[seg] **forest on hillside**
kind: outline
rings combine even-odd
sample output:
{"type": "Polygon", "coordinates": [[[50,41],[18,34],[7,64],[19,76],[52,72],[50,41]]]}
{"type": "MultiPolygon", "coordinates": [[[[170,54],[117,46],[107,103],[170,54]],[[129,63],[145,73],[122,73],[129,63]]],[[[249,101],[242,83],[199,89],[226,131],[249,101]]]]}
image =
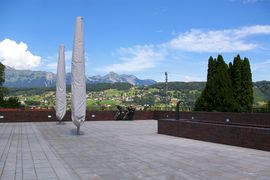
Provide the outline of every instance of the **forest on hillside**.
{"type": "MultiPolygon", "coordinates": [[[[124,106],[133,105],[141,109],[165,109],[166,105],[165,104],[165,83],[158,83],[148,86],[136,86],[126,83],[109,83],[87,84],[87,104],[89,109],[115,109],[115,105],[122,105],[124,106]]],[[[183,110],[189,111],[193,110],[195,102],[200,95],[205,86],[206,82],[168,82],[168,104],[167,108],[174,110],[177,101],[181,100],[183,102],[182,106],[183,110]]],[[[55,99],[55,87],[50,87],[42,88],[35,87],[31,88],[9,88],[9,92],[8,97],[17,96],[24,106],[30,107],[53,108],[55,99]]],[[[270,99],[270,81],[259,81],[253,83],[254,101],[253,108],[263,108],[270,99]]],[[[69,104],[70,88],[70,84],[67,88],[67,98],[69,104]]]]}

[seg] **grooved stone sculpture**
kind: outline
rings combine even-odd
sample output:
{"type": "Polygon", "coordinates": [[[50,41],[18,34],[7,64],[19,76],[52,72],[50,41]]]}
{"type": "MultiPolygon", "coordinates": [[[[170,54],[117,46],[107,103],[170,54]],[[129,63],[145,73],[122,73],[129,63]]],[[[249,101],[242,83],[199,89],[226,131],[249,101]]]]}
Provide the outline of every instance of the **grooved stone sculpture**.
{"type": "Polygon", "coordinates": [[[65,115],[66,111],[66,81],[65,62],[64,45],[60,45],[59,48],[59,54],[57,68],[56,87],[56,116],[59,121],[60,124],[62,120],[65,115]]]}
{"type": "Polygon", "coordinates": [[[71,102],[72,120],[75,125],[77,128],[77,134],[79,134],[80,126],[84,123],[86,114],[86,89],[85,68],[84,47],[84,41],[83,22],[83,18],[81,17],[77,17],[76,20],[74,39],[73,49],[72,56],[72,78],[71,91],[72,93],[71,98],[71,102]]]}

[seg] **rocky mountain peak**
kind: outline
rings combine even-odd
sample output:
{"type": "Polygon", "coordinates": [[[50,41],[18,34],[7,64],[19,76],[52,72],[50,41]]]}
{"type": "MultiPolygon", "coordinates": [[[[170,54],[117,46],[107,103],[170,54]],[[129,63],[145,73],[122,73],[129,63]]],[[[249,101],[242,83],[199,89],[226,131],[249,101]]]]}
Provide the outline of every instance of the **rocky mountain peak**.
{"type": "MultiPolygon", "coordinates": [[[[17,70],[13,68],[6,66],[5,73],[5,83],[4,85],[8,87],[42,87],[55,86],[56,80],[56,74],[51,72],[41,71],[21,70],[17,70]]],[[[156,83],[156,81],[147,79],[145,80],[138,79],[136,76],[123,74],[120,75],[114,72],[111,72],[103,76],[99,75],[85,77],[88,84],[103,83],[109,83],[124,82],[139,86],[144,85],[151,85],[156,83]]],[[[70,84],[72,75],[69,71],[66,75],[67,84],[70,84]]]]}

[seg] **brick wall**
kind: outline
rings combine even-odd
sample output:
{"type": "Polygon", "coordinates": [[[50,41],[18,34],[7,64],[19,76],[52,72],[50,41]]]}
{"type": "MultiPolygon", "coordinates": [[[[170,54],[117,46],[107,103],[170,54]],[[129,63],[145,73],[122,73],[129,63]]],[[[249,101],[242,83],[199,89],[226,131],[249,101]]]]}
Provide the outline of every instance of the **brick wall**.
{"type": "MultiPolygon", "coordinates": [[[[135,120],[154,119],[158,119],[158,133],[175,136],[195,139],[200,140],[226,144],[239,146],[258,149],[270,151],[270,113],[228,113],[206,112],[181,112],[180,115],[181,120],[160,120],[163,119],[175,119],[175,112],[167,111],[136,111],[134,118],[135,120]],[[228,117],[231,122],[225,122],[228,117]]],[[[32,122],[57,121],[54,110],[6,109],[0,109],[0,122],[32,122]]],[[[113,120],[116,111],[86,111],[86,121],[113,120]]],[[[62,121],[71,121],[71,113],[68,111],[62,121]]]]}
{"type": "Polygon", "coordinates": [[[241,126],[232,125],[200,122],[186,120],[158,120],[158,133],[180,137],[189,138],[193,139],[206,141],[210,142],[226,144],[263,150],[270,151],[270,128],[248,127],[243,125],[241,126]]]}
{"type": "MultiPolygon", "coordinates": [[[[254,126],[270,127],[270,113],[240,113],[220,112],[180,112],[180,119],[192,119],[195,121],[209,122],[220,123],[233,124],[237,125],[238,124],[242,124],[254,126]],[[229,119],[229,122],[226,121],[226,119],[229,119]]],[[[169,111],[155,111],[154,114],[154,118],[152,119],[175,119],[175,112],[169,111]]]]}
{"type": "MultiPolygon", "coordinates": [[[[198,121],[217,122],[229,124],[246,124],[266,127],[270,127],[270,113],[232,113],[210,112],[180,112],[180,119],[192,119],[193,116],[194,121],[198,121]],[[226,122],[226,118],[230,118],[230,122],[226,122]]],[[[0,109],[0,122],[27,122],[58,121],[55,115],[55,111],[51,110],[42,110],[34,109],[36,110],[26,109],[28,110],[22,109],[0,109]]],[[[138,120],[149,119],[175,119],[175,112],[171,111],[135,111],[134,119],[138,120]]],[[[86,121],[97,120],[113,120],[114,114],[115,116],[116,111],[86,111],[86,121]]],[[[68,110],[63,120],[66,121],[71,121],[71,114],[68,110]]]]}
{"type": "Polygon", "coordinates": [[[13,109],[9,109],[7,110],[0,110],[0,122],[35,122],[52,121],[56,121],[56,117],[54,112],[50,110],[35,110],[13,109]]]}
{"type": "MultiPolygon", "coordinates": [[[[55,111],[51,110],[40,110],[34,109],[36,110],[26,109],[28,110],[20,109],[0,109],[0,122],[36,122],[53,121],[57,121],[57,119],[55,115],[55,111]]],[[[114,120],[114,116],[116,113],[116,111],[87,111],[86,114],[86,121],[94,121],[103,120],[101,121],[108,120],[114,120]]],[[[152,119],[153,119],[153,116],[154,112],[152,111],[136,111],[133,119],[137,120],[152,119]]],[[[71,121],[71,112],[67,111],[65,117],[64,115],[63,121],[71,121]]]]}

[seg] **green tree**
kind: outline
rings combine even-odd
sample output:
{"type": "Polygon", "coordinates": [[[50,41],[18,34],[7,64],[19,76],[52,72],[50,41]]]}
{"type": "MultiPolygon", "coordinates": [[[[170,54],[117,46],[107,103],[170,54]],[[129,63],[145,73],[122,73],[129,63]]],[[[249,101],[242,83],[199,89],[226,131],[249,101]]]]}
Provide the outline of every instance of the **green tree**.
{"type": "Polygon", "coordinates": [[[6,104],[5,107],[8,108],[16,108],[21,107],[21,103],[20,103],[18,98],[16,97],[10,97],[6,100],[6,104]]]}
{"type": "Polygon", "coordinates": [[[231,78],[233,90],[233,95],[235,102],[235,111],[242,112],[248,112],[252,110],[253,100],[253,91],[252,76],[249,62],[248,58],[244,58],[244,60],[241,59],[239,54],[234,58],[233,65],[230,66],[229,71],[231,75],[231,78]]]}
{"type": "Polygon", "coordinates": [[[155,105],[155,99],[153,95],[146,95],[140,98],[138,97],[134,97],[134,102],[137,104],[144,106],[144,105],[153,106],[155,105]]]}
{"type": "Polygon", "coordinates": [[[5,68],[5,67],[0,61],[0,102],[3,101],[4,96],[5,92],[5,89],[2,87],[5,80],[4,74],[5,68]]]}
{"type": "Polygon", "coordinates": [[[215,94],[212,95],[215,96],[215,100],[213,105],[214,105],[213,109],[219,111],[233,111],[234,109],[234,100],[233,96],[232,85],[230,77],[228,72],[228,66],[223,59],[224,58],[220,55],[219,54],[217,58],[216,73],[214,77],[215,94]]]}
{"type": "Polygon", "coordinates": [[[233,111],[234,107],[234,103],[233,96],[231,79],[230,78],[228,65],[226,64],[221,55],[218,55],[217,59],[213,59],[212,57],[209,58],[208,63],[208,70],[207,81],[206,86],[201,95],[197,100],[195,104],[195,110],[208,111],[233,111]]]}
{"type": "Polygon", "coordinates": [[[214,84],[215,79],[214,79],[216,72],[216,66],[217,62],[211,55],[208,61],[208,67],[207,78],[207,82],[204,90],[203,90],[201,95],[197,100],[195,104],[195,110],[199,111],[209,111],[213,110],[215,102],[215,82],[214,84]]]}
{"type": "Polygon", "coordinates": [[[0,61],[0,107],[9,108],[16,108],[21,106],[20,102],[19,102],[18,98],[14,97],[11,97],[6,100],[4,98],[5,94],[9,93],[8,92],[8,89],[4,87],[3,86],[3,85],[5,81],[5,67],[0,61]]]}
{"type": "Polygon", "coordinates": [[[242,109],[242,111],[249,112],[252,110],[253,100],[254,102],[253,95],[253,88],[252,79],[252,75],[250,67],[250,64],[248,58],[245,57],[243,61],[242,62],[242,72],[241,91],[241,96],[240,105],[242,109]]]}
{"type": "Polygon", "coordinates": [[[241,107],[240,102],[242,98],[240,94],[241,94],[242,88],[242,62],[239,54],[234,58],[233,63],[233,65],[229,68],[231,68],[230,73],[231,71],[231,78],[233,91],[233,95],[235,102],[235,110],[238,111],[242,111],[241,107]]]}

